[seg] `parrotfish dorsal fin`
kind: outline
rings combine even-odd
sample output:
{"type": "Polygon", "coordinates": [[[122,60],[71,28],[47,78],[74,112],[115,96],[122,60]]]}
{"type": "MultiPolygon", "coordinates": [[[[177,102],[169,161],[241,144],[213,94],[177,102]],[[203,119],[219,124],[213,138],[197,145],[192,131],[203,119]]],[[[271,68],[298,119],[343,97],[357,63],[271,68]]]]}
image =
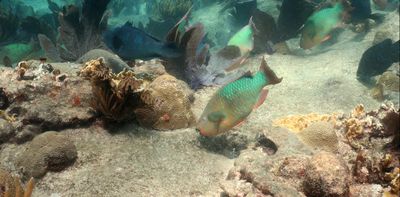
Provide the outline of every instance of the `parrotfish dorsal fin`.
{"type": "Polygon", "coordinates": [[[260,67],[260,71],[262,71],[267,78],[269,83],[270,84],[274,85],[279,83],[281,82],[283,78],[278,78],[274,71],[269,67],[265,59],[266,58],[262,58],[261,64],[260,67]]]}

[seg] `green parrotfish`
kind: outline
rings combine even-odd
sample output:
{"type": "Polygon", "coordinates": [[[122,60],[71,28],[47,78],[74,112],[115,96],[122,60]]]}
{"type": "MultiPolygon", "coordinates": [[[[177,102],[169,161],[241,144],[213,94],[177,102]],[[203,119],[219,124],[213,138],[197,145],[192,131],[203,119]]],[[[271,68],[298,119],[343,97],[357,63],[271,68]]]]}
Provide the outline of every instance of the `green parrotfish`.
{"type": "Polygon", "coordinates": [[[261,105],[265,100],[268,92],[265,86],[281,83],[282,78],[278,78],[272,69],[269,68],[265,60],[263,58],[259,71],[252,76],[250,72],[238,79],[224,86],[217,91],[210,100],[203,112],[198,122],[196,130],[200,132],[201,135],[206,136],[215,136],[229,130],[238,125],[246,119],[252,111],[261,105]]]}
{"type": "Polygon", "coordinates": [[[242,56],[250,52],[254,47],[254,36],[255,26],[251,18],[250,17],[249,24],[245,26],[232,36],[227,45],[230,46],[235,46],[239,47],[242,56]]]}
{"type": "Polygon", "coordinates": [[[247,59],[250,53],[254,48],[254,35],[257,30],[253,21],[250,17],[249,23],[232,36],[227,45],[222,51],[227,50],[232,50],[233,48],[237,48],[240,54],[238,58],[235,58],[235,61],[225,70],[227,71],[231,71],[241,66],[247,59]]]}
{"type": "Polygon", "coordinates": [[[323,9],[315,13],[309,17],[304,26],[302,32],[300,43],[300,47],[304,49],[309,49],[329,39],[331,35],[329,35],[332,30],[340,25],[344,11],[344,7],[341,3],[337,3],[334,7],[330,8],[323,9]]]}

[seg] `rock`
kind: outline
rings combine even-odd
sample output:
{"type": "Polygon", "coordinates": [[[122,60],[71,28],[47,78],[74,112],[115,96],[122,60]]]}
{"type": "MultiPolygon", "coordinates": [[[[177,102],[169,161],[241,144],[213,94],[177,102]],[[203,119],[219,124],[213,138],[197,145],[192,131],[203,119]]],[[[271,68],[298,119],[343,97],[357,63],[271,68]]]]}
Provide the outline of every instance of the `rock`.
{"type": "Polygon", "coordinates": [[[305,179],[303,183],[303,189],[306,196],[313,197],[336,196],[347,196],[349,191],[349,186],[351,179],[350,172],[348,168],[344,162],[333,154],[326,152],[322,152],[313,156],[310,160],[306,167],[305,174],[305,179]]]}
{"type": "Polygon", "coordinates": [[[375,45],[383,41],[388,38],[390,38],[391,34],[391,32],[387,30],[379,30],[381,31],[377,31],[374,37],[373,44],[374,45],[375,45]]]}
{"type": "Polygon", "coordinates": [[[62,134],[56,132],[50,131],[35,137],[32,142],[30,142],[25,150],[18,156],[16,160],[16,164],[20,169],[25,178],[30,178],[28,177],[40,178],[44,176],[47,171],[60,171],[73,164],[77,158],[77,151],[74,143],[62,134]]]}
{"type": "Polygon", "coordinates": [[[191,103],[193,97],[193,93],[186,83],[170,75],[166,74],[158,77],[148,85],[141,95],[142,100],[146,105],[146,107],[136,109],[135,112],[137,119],[142,126],[149,127],[159,130],[168,130],[186,128],[194,124],[195,120],[194,114],[191,110],[191,103]]]}
{"type": "Polygon", "coordinates": [[[381,185],[375,184],[358,184],[354,185],[351,185],[349,189],[349,196],[352,197],[381,197],[383,193],[383,188],[381,185]]]}
{"type": "MultiPolygon", "coordinates": [[[[11,123],[18,131],[22,131],[26,126],[33,125],[39,128],[39,133],[48,130],[58,130],[66,128],[73,128],[78,126],[87,124],[93,121],[95,116],[90,104],[92,100],[92,94],[90,82],[83,79],[75,75],[70,75],[62,82],[57,81],[52,73],[45,73],[40,77],[34,80],[17,80],[17,75],[14,69],[6,68],[0,72],[0,87],[11,102],[7,105],[6,112],[10,115],[14,115],[17,121],[11,123]]],[[[31,73],[34,71],[27,70],[27,74],[31,73]]],[[[35,69],[33,65],[27,69],[35,69]]]]}
{"type": "Polygon", "coordinates": [[[76,61],[79,63],[83,63],[103,57],[105,61],[105,64],[111,68],[114,73],[118,73],[124,70],[125,69],[130,69],[130,67],[118,56],[108,51],[101,49],[94,49],[89,51],[76,61]]]}
{"type": "Polygon", "coordinates": [[[208,137],[200,136],[199,134],[198,140],[203,148],[207,149],[208,151],[218,153],[224,155],[229,158],[234,158],[238,156],[242,150],[246,149],[248,146],[250,141],[249,136],[246,135],[242,132],[228,132],[221,135],[213,137],[212,138],[208,137]]]}
{"type": "Polygon", "coordinates": [[[302,141],[308,145],[313,147],[319,149],[327,151],[334,152],[337,150],[337,146],[338,142],[337,136],[335,132],[334,125],[333,123],[324,121],[318,121],[320,122],[316,122],[312,123],[306,128],[302,131],[298,133],[298,135],[302,141]]]}
{"type": "Polygon", "coordinates": [[[15,136],[15,129],[12,124],[5,120],[1,118],[0,119],[0,144],[10,141],[8,140],[14,136],[15,136]]]}
{"type": "Polygon", "coordinates": [[[309,158],[305,156],[298,155],[296,156],[289,156],[284,158],[278,162],[279,164],[277,170],[275,171],[275,175],[283,178],[289,182],[299,190],[301,190],[301,188],[305,175],[306,166],[309,162],[309,158]]]}
{"type": "Polygon", "coordinates": [[[139,76],[154,78],[154,79],[159,76],[166,74],[167,74],[165,68],[162,63],[161,60],[155,59],[154,60],[146,61],[138,61],[135,63],[135,67],[133,67],[133,69],[136,75],[139,76]]]}

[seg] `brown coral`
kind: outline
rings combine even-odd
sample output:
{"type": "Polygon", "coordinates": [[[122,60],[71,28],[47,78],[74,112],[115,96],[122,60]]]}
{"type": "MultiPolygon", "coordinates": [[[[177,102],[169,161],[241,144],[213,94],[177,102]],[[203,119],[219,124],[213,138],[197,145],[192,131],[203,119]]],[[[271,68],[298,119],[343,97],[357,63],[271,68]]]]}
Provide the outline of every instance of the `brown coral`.
{"type": "Polygon", "coordinates": [[[25,189],[22,188],[20,178],[11,176],[11,174],[4,170],[0,168],[0,196],[7,197],[31,197],[33,189],[34,189],[34,180],[35,179],[31,178],[26,185],[25,189]]]}
{"type": "Polygon", "coordinates": [[[121,121],[133,117],[134,110],[140,102],[138,92],[143,90],[144,81],[136,78],[134,72],[125,70],[117,74],[112,73],[110,68],[105,63],[104,58],[99,58],[85,63],[84,66],[79,73],[79,75],[92,81],[92,90],[93,94],[92,107],[102,114],[108,119],[115,121],[121,121]]]}

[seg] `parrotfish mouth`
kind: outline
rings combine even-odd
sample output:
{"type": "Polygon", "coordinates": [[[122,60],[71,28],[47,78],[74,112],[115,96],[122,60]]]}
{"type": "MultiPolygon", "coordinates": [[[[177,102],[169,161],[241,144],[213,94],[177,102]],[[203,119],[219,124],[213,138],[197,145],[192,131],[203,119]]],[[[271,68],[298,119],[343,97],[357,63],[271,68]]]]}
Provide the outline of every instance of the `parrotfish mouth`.
{"type": "Polygon", "coordinates": [[[196,127],[196,131],[200,133],[200,135],[205,136],[207,136],[205,131],[203,130],[205,129],[197,128],[196,127]]]}

